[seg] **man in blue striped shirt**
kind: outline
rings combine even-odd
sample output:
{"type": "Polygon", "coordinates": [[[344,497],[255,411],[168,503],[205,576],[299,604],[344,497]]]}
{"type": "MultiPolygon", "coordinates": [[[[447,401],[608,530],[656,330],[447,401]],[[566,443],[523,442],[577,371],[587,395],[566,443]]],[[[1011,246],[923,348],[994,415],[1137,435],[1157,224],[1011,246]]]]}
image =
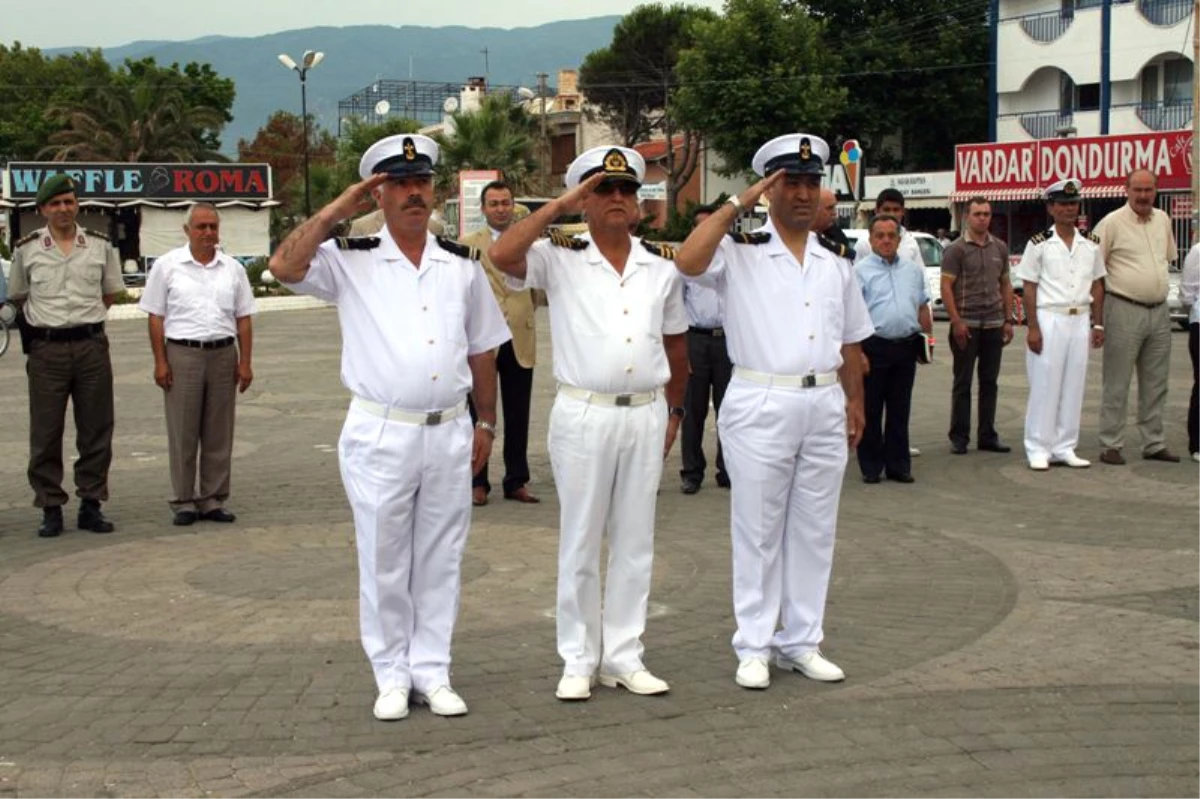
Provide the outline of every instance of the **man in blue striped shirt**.
{"type": "Polygon", "coordinates": [[[923,346],[919,333],[932,331],[932,320],[923,266],[897,255],[901,237],[900,220],[888,215],[879,215],[871,220],[869,238],[872,252],[856,263],[855,270],[876,333],[863,342],[863,354],[869,366],[864,382],[866,426],[857,453],[864,483],[879,483],[882,475],[899,483],[913,483],[908,427],[918,348],[923,346]]]}

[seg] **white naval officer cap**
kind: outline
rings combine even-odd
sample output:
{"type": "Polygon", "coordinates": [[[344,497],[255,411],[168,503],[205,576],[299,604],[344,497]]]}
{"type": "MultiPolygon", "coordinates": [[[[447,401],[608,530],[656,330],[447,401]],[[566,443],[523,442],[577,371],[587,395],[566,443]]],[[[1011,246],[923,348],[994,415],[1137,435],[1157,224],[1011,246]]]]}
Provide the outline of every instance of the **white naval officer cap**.
{"type": "Polygon", "coordinates": [[[642,156],[633,149],[615,146],[599,146],[588,150],[577,157],[568,168],[564,181],[567,188],[573,188],[596,172],[605,172],[605,181],[612,180],[631,181],[640,185],[645,175],[645,162],[642,156]]]}
{"type": "Polygon", "coordinates": [[[1051,185],[1044,190],[1044,199],[1048,202],[1080,202],[1081,196],[1082,182],[1075,178],[1067,178],[1051,185]]]}
{"type": "Polygon", "coordinates": [[[429,137],[418,134],[400,134],[386,137],[376,142],[367,149],[360,160],[359,173],[361,178],[366,179],[374,174],[383,173],[396,177],[425,176],[432,175],[439,156],[439,148],[436,142],[429,137]]]}
{"type": "Polygon", "coordinates": [[[813,174],[824,175],[825,165],[829,157],[829,146],[823,139],[806,133],[793,133],[783,135],[775,138],[760,147],[752,161],[752,168],[755,173],[764,177],[780,169],[784,169],[789,174],[813,174]]]}

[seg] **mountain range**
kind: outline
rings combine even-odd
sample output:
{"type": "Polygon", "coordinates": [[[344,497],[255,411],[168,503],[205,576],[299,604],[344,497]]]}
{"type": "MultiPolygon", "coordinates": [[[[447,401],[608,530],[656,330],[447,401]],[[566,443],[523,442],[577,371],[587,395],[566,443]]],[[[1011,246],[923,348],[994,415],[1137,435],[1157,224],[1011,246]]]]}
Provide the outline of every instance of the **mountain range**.
{"type": "MultiPolygon", "coordinates": [[[[237,95],[232,111],[234,119],[224,130],[222,152],[234,156],[239,138],[250,139],[274,111],[282,109],[299,114],[301,103],[298,75],[279,64],[278,55],[286,52],[299,62],[305,49],[324,52],[325,60],[307,73],[307,108],[319,125],[336,133],[338,102],[380,79],[432,81],[462,84],[471,76],[485,76],[490,84],[536,87],[536,72],[547,72],[552,86],[560,68],[577,68],[589,52],[609,45],[619,15],[578,20],[560,21],[534,27],[506,29],[496,28],[393,26],[384,25],[304,28],[255,37],[206,36],[182,42],[141,41],[102,50],[105,58],[116,67],[128,59],[155,58],[160,65],[194,62],[209,63],[217,73],[235,81],[237,95]]],[[[82,48],[47,50],[50,55],[82,48]]]]}

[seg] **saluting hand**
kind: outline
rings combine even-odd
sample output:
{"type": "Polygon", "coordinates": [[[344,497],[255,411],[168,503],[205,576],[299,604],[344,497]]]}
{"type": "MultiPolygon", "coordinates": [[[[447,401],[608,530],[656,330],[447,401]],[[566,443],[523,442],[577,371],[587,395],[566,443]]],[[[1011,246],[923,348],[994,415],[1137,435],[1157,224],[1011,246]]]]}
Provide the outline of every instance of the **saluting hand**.
{"type": "Polygon", "coordinates": [[[584,200],[591,194],[594,189],[606,176],[603,172],[597,172],[580,183],[575,187],[558,198],[557,202],[561,215],[570,215],[582,213],[584,200]]]}
{"type": "Polygon", "coordinates": [[[388,177],[387,173],[378,173],[372,175],[368,178],[352,185],[346,189],[334,200],[326,206],[338,219],[344,219],[373,210],[375,205],[372,195],[373,190],[387,181],[388,177]]]}
{"type": "Polygon", "coordinates": [[[782,169],[778,169],[770,175],[760,180],[742,192],[738,197],[738,199],[743,209],[747,211],[755,207],[759,198],[771,187],[776,183],[783,179],[786,174],[786,170],[782,169]]]}

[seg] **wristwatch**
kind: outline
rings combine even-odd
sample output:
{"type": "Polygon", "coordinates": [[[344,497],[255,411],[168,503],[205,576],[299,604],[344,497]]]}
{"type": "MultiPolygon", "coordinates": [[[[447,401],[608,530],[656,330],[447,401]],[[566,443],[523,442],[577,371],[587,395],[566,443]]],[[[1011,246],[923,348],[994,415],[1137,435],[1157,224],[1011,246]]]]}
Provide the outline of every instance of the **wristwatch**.
{"type": "Polygon", "coordinates": [[[495,436],[496,432],[496,428],[494,424],[486,421],[480,420],[475,423],[476,429],[484,430],[495,436]]]}
{"type": "Polygon", "coordinates": [[[686,410],[683,406],[671,408],[669,412],[670,416],[677,417],[682,420],[686,417],[686,410]]]}

